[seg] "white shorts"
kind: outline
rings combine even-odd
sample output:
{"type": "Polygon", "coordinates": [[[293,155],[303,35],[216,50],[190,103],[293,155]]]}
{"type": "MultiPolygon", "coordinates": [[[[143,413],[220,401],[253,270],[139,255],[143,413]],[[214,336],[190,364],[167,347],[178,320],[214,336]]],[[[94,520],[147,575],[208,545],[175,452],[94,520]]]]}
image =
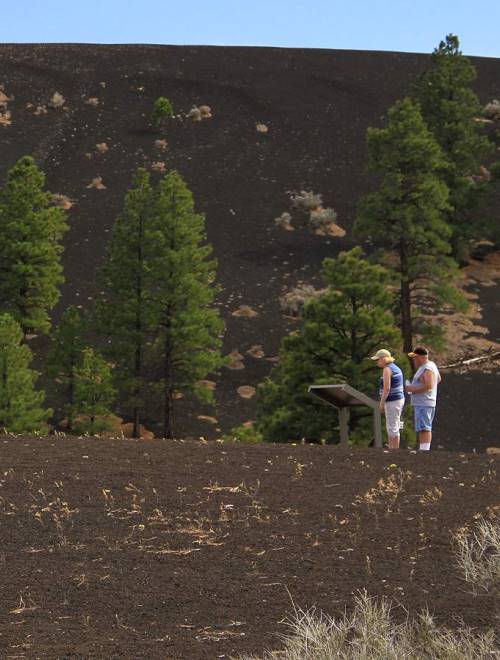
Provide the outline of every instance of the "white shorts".
{"type": "Polygon", "coordinates": [[[394,437],[399,436],[402,425],[401,418],[405,402],[405,398],[392,401],[386,401],[384,405],[386,420],[386,424],[387,432],[390,437],[394,437]]]}

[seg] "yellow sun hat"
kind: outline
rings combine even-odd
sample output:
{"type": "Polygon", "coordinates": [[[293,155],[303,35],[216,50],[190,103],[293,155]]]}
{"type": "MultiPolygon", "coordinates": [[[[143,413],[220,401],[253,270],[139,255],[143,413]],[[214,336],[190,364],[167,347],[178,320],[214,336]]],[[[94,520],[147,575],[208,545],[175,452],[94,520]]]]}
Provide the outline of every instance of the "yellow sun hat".
{"type": "Polygon", "coordinates": [[[391,360],[393,359],[391,353],[386,349],[379,349],[376,354],[370,357],[371,360],[378,360],[382,358],[386,358],[391,360]]]}

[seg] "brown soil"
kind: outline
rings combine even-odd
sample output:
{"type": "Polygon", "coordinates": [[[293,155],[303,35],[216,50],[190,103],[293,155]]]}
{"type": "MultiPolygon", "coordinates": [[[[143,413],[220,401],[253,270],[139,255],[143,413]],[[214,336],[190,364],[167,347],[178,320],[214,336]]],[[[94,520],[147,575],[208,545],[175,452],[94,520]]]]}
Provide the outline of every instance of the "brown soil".
{"type": "Polygon", "coordinates": [[[315,606],[335,615],[352,606],[354,592],[364,587],[373,596],[387,595],[395,604],[398,618],[428,605],[440,622],[456,627],[458,617],[480,630],[495,624],[495,600],[490,594],[471,597],[453,562],[451,533],[498,508],[498,458],[434,451],[427,455],[313,446],[240,446],[190,441],[154,441],[18,438],[1,436],[2,466],[0,477],[1,564],[0,653],[4,658],[227,658],[232,654],[280,646],[275,634],[285,631],[282,618],[292,611],[289,593],[300,607],[315,606]]]}
{"type": "MultiPolygon", "coordinates": [[[[274,360],[283,335],[296,327],[296,320],[281,314],[279,296],[304,281],[320,289],[318,274],[323,259],[353,245],[352,226],[359,197],[374,186],[376,180],[366,172],[366,128],[379,125],[389,106],[408,92],[411,83],[428,62],[428,56],[396,53],[250,48],[4,44],[0,46],[0,83],[9,94],[10,125],[1,127],[1,175],[24,154],[32,153],[47,174],[48,188],[75,202],[69,213],[71,230],[65,236],[64,264],[66,280],[54,320],[69,303],[87,307],[95,295],[95,270],[102,262],[109,233],[137,166],[164,163],[167,170],[178,169],[193,190],[198,210],[206,214],[208,238],[214,245],[222,291],[218,302],[228,328],[223,342],[226,355],[236,346],[244,357],[217,376],[217,405],[215,410],[186,396],[177,400],[178,435],[218,437],[215,428],[198,417],[199,413],[218,418],[223,432],[255,415],[255,398],[243,399],[237,393],[241,385],[255,386],[269,373],[273,362],[247,353],[256,344],[274,360]],[[290,190],[313,190],[322,195],[326,206],[336,209],[339,226],[347,231],[346,236],[318,236],[301,227],[291,232],[278,228],[273,221],[288,207],[290,190]],[[153,130],[148,122],[154,102],[161,94],[171,98],[176,115],[161,132],[153,130]],[[185,118],[192,106],[207,104],[214,110],[212,119],[195,123],[185,118]],[[63,108],[45,107],[56,91],[64,98],[63,108]],[[109,151],[96,154],[96,145],[107,143],[109,151]],[[160,139],[168,148],[159,160],[160,139]],[[94,108],[85,101],[91,98],[98,101],[94,108]]],[[[471,382],[454,373],[446,377],[437,428],[440,443],[447,447],[482,448],[499,440],[498,376],[481,372],[474,372],[471,382]]],[[[500,96],[500,59],[472,58],[478,72],[476,90],[484,104],[500,96]]],[[[475,285],[483,320],[492,341],[500,341],[499,287],[475,285]]],[[[145,426],[158,432],[159,406],[151,405],[144,420],[145,426]]],[[[45,351],[46,341],[35,340],[32,347],[45,351]]],[[[483,335],[470,326],[471,336],[482,342],[483,335]]],[[[497,124],[486,127],[494,135],[497,124]]],[[[116,411],[127,420],[128,411],[116,411]]]]}

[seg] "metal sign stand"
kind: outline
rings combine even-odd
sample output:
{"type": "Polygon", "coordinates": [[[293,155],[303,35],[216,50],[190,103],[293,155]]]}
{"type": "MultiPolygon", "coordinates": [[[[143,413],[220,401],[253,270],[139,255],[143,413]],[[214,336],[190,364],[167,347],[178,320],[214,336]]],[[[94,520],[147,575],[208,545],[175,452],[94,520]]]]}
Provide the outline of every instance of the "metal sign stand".
{"type": "Polygon", "coordinates": [[[347,384],[336,384],[332,385],[311,385],[307,390],[312,394],[338,409],[339,413],[340,439],[341,443],[348,443],[349,429],[350,408],[354,407],[363,406],[369,407],[372,411],[373,415],[373,423],[375,447],[382,448],[382,431],[381,416],[378,402],[352,387],[347,384]]]}

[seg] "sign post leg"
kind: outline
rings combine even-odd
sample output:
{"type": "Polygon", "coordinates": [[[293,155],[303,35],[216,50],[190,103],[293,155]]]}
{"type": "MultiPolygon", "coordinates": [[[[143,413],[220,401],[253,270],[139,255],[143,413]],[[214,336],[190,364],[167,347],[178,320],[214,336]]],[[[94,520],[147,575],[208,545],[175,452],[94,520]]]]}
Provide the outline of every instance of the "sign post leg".
{"type": "Polygon", "coordinates": [[[383,447],[382,438],[381,414],[378,407],[373,409],[374,434],[375,447],[379,448],[383,447]]]}
{"type": "Polygon", "coordinates": [[[340,440],[342,444],[348,444],[349,428],[349,409],[346,407],[340,407],[339,410],[339,418],[340,436],[340,440]]]}

